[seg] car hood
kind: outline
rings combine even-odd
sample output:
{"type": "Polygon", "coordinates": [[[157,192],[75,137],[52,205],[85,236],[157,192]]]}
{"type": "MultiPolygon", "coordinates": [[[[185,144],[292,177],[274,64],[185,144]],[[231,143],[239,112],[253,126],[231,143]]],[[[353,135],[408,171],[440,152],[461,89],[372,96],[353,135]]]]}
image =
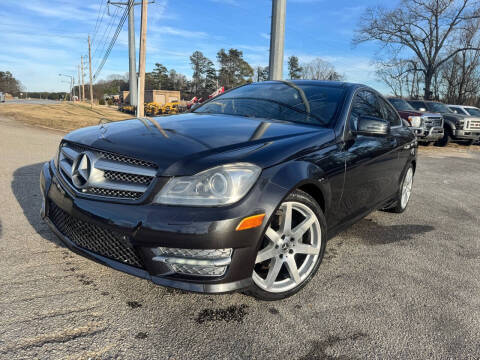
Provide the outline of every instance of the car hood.
{"type": "Polygon", "coordinates": [[[104,124],[80,129],[72,132],[66,136],[65,140],[97,149],[129,156],[156,163],[159,168],[159,175],[169,176],[178,175],[191,175],[210,167],[233,162],[251,162],[263,168],[269,167],[310,150],[314,150],[323,144],[327,145],[335,140],[334,130],[326,128],[280,121],[215,114],[201,114],[190,113],[165,117],[134,119],[104,124]]]}
{"type": "Polygon", "coordinates": [[[428,112],[424,112],[413,110],[397,110],[399,114],[400,114],[403,116],[419,116],[434,117],[438,117],[442,116],[441,114],[437,113],[428,112]]]}
{"type": "Polygon", "coordinates": [[[471,116],[459,114],[451,113],[442,113],[442,116],[446,119],[455,122],[459,122],[457,121],[463,120],[467,118],[472,118],[471,116]]]}

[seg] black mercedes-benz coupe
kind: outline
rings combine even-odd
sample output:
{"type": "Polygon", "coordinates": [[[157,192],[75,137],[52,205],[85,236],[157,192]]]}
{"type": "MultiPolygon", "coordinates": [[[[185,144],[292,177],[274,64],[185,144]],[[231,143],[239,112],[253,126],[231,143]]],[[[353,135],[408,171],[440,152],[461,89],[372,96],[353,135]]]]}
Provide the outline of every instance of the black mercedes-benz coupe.
{"type": "Polygon", "coordinates": [[[237,87],[201,105],[190,113],[165,117],[133,119],[80,129],[65,136],[54,159],[44,165],[41,175],[41,189],[44,199],[41,213],[52,229],[71,250],[111,267],[146,279],[161,285],[205,293],[216,293],[242,290],[266,301],[280,299],[296,293],[312,278],[319,267],[329,238],[373,211],[380,209],[401,213],[408,206],[416,163],[417,140],[395,110],[380,94],[366,86],[347,83],[312,81],[269,81],[237,87]]]}

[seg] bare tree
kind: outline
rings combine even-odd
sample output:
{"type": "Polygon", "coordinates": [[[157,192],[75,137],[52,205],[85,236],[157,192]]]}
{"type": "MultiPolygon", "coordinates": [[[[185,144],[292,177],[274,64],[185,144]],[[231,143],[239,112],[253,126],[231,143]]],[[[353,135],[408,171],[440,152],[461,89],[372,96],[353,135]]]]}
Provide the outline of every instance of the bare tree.
{"type": "Polygon", "coordinates": [[[379,80],[385,83],[391,90],[395,96],[403,97],[405,96],[413,98],[418,97],[420,84],[423,80],[423,74],[419,71],[417,61],[410,59],[406,60],[402,59],[393,59],[387,62],[383,61],[376,62],[376,74],[379,80]]]}
{"type": "MultiPolygon", "coordinates": [[[[446,102],[458,104],[476,104],[478,98],[480,94],[480,50],[473,51],[462,51],[456,54],[452,59],[445,63],[440,72],[440,78],[442,94],[446,102]]],[[[480,25],[478,22],[471,22],[464,30],[460,42],[462,47],[468,46],[473,40],[477,32],[480,25]]]]}
{"type": "Polygon", "coordinates": [[[463,51],[478,50],[480,47],[477,41],[461,46],[456,46],[463,30],[468,22],[478,22],[480,17],[480,0],[402,0],[397,8],[391,9],[384,7],[368,8],[362,18],[353,41],[356,44],[368,41],[377,41],[381,43],[384,49],[391,51],[393,58],[408,49],[419,63],[419,70],[423,73],[424,89],[424,98],[429,99],[433,96],[432,84],[440,68],[447,62],[463,51]]]}
{"type": "Polygon", "coordinates": [[[319,58],[316,58],[310,62],[302,64],[301,69],[301,79],[320,80],[324,80],[341,81],[344,77],[336,71],[335,67],[330,63],[319,58]]]}

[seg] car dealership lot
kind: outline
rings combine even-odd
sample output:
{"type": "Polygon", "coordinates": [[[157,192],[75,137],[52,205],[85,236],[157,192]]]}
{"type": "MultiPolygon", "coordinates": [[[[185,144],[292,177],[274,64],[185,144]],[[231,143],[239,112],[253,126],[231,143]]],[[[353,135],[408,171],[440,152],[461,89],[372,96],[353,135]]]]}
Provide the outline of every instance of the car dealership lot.
{"type": "Polygon", "coordinates": [[[411,203],[405,214],[374,213],[328,243],[326,255],[318,273],[302,292],[284,301],[267,303],[239,294],[213,296],[192,294],[164,288],[99,265],[72,253],[60,244],[38,215],[41,201],[38,180],[41,165],[53,155],[62,133],[24,126],[20,123],[0,118],[0,151],[2,162],[0,169],[0,256],[0,358],[150,358],[190,359],[195,358],[274,358],[283,357],[296,359],[351,358],[480,358],[480,239],[479,235],[480,203],[480,152],[477,147],[421,148],[411,203]]]}

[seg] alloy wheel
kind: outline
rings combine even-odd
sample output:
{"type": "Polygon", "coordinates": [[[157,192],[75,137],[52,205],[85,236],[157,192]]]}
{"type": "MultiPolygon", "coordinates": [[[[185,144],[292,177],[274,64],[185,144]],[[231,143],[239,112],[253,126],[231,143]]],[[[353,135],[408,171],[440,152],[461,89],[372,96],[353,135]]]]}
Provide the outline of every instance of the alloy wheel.
{"type": "Polygon", "coordinates": [[[303,203],[291,201],[282,203],[266,231],[264,240],[256,258],[254,271],[252,277],[256,285],[267,292],[279,293],[291,290],[303,283],[313,271],[318,260],[322,240],[320,223],[314,211],[303,203]]]}
{"type": "Polygon", "coordinates": [[[410,198],[413,184],[413,170],[411,166],[407,171],[407,172],[405,176],[402,188],[401,201],[401,205],[402,209],[406,207],[410,198]]]}

